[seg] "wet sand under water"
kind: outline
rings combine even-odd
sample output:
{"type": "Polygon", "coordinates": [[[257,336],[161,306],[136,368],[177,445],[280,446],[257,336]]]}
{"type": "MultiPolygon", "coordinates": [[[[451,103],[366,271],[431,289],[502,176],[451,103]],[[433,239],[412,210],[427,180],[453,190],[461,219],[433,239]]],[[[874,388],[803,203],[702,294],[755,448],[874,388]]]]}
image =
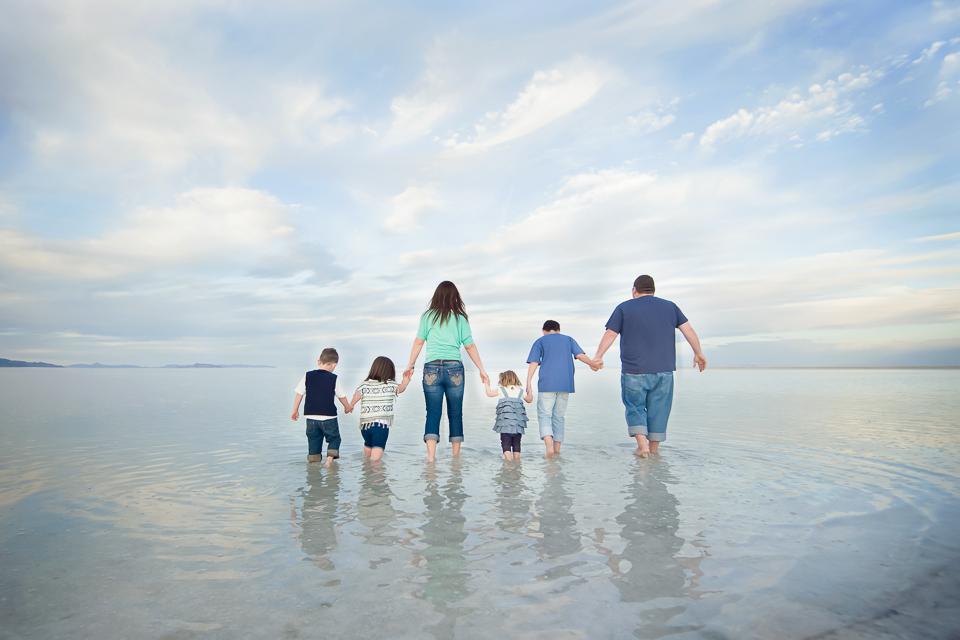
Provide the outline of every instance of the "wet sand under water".
{"type": "MultiPolygon", "coordinates": [[[[559,459],[545,460],[532,428],[520,463],[504,463],[492,427],[495,404],[470,377],[465,397],[466,443],[458,461],[444,443],[434,466],[424,463],[422,392],[415,384],[399,399],[397,419],[382,464],[365,462],[355,416],[341,416],[342,458],[332,469],[306,463],[305,423],[287,419],[299,370],[73,370],[0,370],[0,638],[733,638],[956,638],[960,631],[960,463],[957,459],[960,371],[679,371],[674,412],[662,455],[637,460],[624,426],[616,372],[579,371],[567,415],[567,439],[559,459]]],[[[349,387],[364,373],[337,369],[349,387]]]]}

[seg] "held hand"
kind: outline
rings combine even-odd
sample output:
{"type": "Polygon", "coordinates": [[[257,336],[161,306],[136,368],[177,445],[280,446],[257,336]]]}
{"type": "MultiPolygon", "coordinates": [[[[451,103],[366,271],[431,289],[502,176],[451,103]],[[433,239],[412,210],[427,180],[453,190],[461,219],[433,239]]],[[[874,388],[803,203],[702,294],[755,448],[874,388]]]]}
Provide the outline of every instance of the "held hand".
{"type": "Polygon", "coordinates": [[[695,355],[694,361],[694,367],[698,367],[700,372],[704,371],[706,367],[707,362],[705,358],[702,353],[695,355]]]}
{"type": "Polygon", "coordinates": [[[414,371],[411,367],[410,369],[405,370],[402,375],[403,379],[408,382],[411,380],[413,375],[414,371]]]}
{"type": "Polygon", "coordinates": [[[525,402],[530,403],[532,403],[533,399],[533,396],[532,392],[528,390],[525,397],[524,398],[525,402]]]}
{"type": "Polygon", "coordinates": [[[489,377],[485,371],[481,369],[480,374],[481,379],[485,385],[489,385],[489,377]]]}
{"type": "Polygon", "coordinates": [[[598,357],[593,360],[595,361],[594,362],[596,367],[597,368],[593,370],[599,370],[604,368],[604,364],[602,358],[603,357],[598,357]]]}
{"type": "Polygon", "coordinates": [[[294,410],[291,415],[291,420],[296,421],[297,421],[299,417],[299,413],[298,410],[294,410]]]}

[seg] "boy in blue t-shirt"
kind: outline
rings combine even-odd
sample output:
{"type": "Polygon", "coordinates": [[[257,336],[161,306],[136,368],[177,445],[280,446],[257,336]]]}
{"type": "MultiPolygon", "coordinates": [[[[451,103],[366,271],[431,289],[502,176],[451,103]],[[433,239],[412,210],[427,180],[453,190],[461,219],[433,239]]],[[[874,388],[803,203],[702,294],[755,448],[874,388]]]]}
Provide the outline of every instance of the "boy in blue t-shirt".
{"type": "Polygon", "coordinates": [[[527,360],[529,366],[526,387],[526,402],[532,402],[531,382],[534,372],[540,367],[538,386],[537,408],[540,436],[546,446],[546,458],[559,453],[564,434],[564,415],[570,394],[574,392],[574,358],[586,363],[595,371],[599,370],[596,363],[587,357],[573,338],[560,333],[560,325],[557,321],[549,320],[543,324],[543,336],[534,342],[527,360]]]}

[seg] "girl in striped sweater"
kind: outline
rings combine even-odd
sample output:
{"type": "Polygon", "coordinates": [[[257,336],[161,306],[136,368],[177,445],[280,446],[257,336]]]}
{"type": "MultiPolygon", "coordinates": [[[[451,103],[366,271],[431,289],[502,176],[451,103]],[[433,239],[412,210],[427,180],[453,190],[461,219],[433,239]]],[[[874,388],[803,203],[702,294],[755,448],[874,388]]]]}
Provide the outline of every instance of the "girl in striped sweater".
{"type": "Polygon", "coordinates": [[[381,356],[375,359],[366,379],[357,389],[350,404],[351,411],[359,401],[360,405],[360,427],[364,440],[364,455],[373,460],[380,460],[383,454],[393,420],[394,402],[399,394],[405,390],[412,377],[412,371],[405,372],[401,383],[395,382],[395,366],[389,358],[381,356]]]}

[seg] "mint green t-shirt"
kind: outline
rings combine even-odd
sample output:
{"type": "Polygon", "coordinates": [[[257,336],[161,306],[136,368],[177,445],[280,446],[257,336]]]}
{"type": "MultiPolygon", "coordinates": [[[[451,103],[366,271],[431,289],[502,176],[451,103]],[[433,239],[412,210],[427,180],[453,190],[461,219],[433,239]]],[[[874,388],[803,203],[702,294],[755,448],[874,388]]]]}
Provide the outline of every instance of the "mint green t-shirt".
{"type": "Polygon", "coordinates": [[[440,326],[436,312],[428,311],[421,318],[416,337],[426,341],[426,349],[425,362],[430,362],[434,360],[461,360],[461,345],[468,346],[474,344],[468,320],[461,315],[452,315],[440,326]]]}

